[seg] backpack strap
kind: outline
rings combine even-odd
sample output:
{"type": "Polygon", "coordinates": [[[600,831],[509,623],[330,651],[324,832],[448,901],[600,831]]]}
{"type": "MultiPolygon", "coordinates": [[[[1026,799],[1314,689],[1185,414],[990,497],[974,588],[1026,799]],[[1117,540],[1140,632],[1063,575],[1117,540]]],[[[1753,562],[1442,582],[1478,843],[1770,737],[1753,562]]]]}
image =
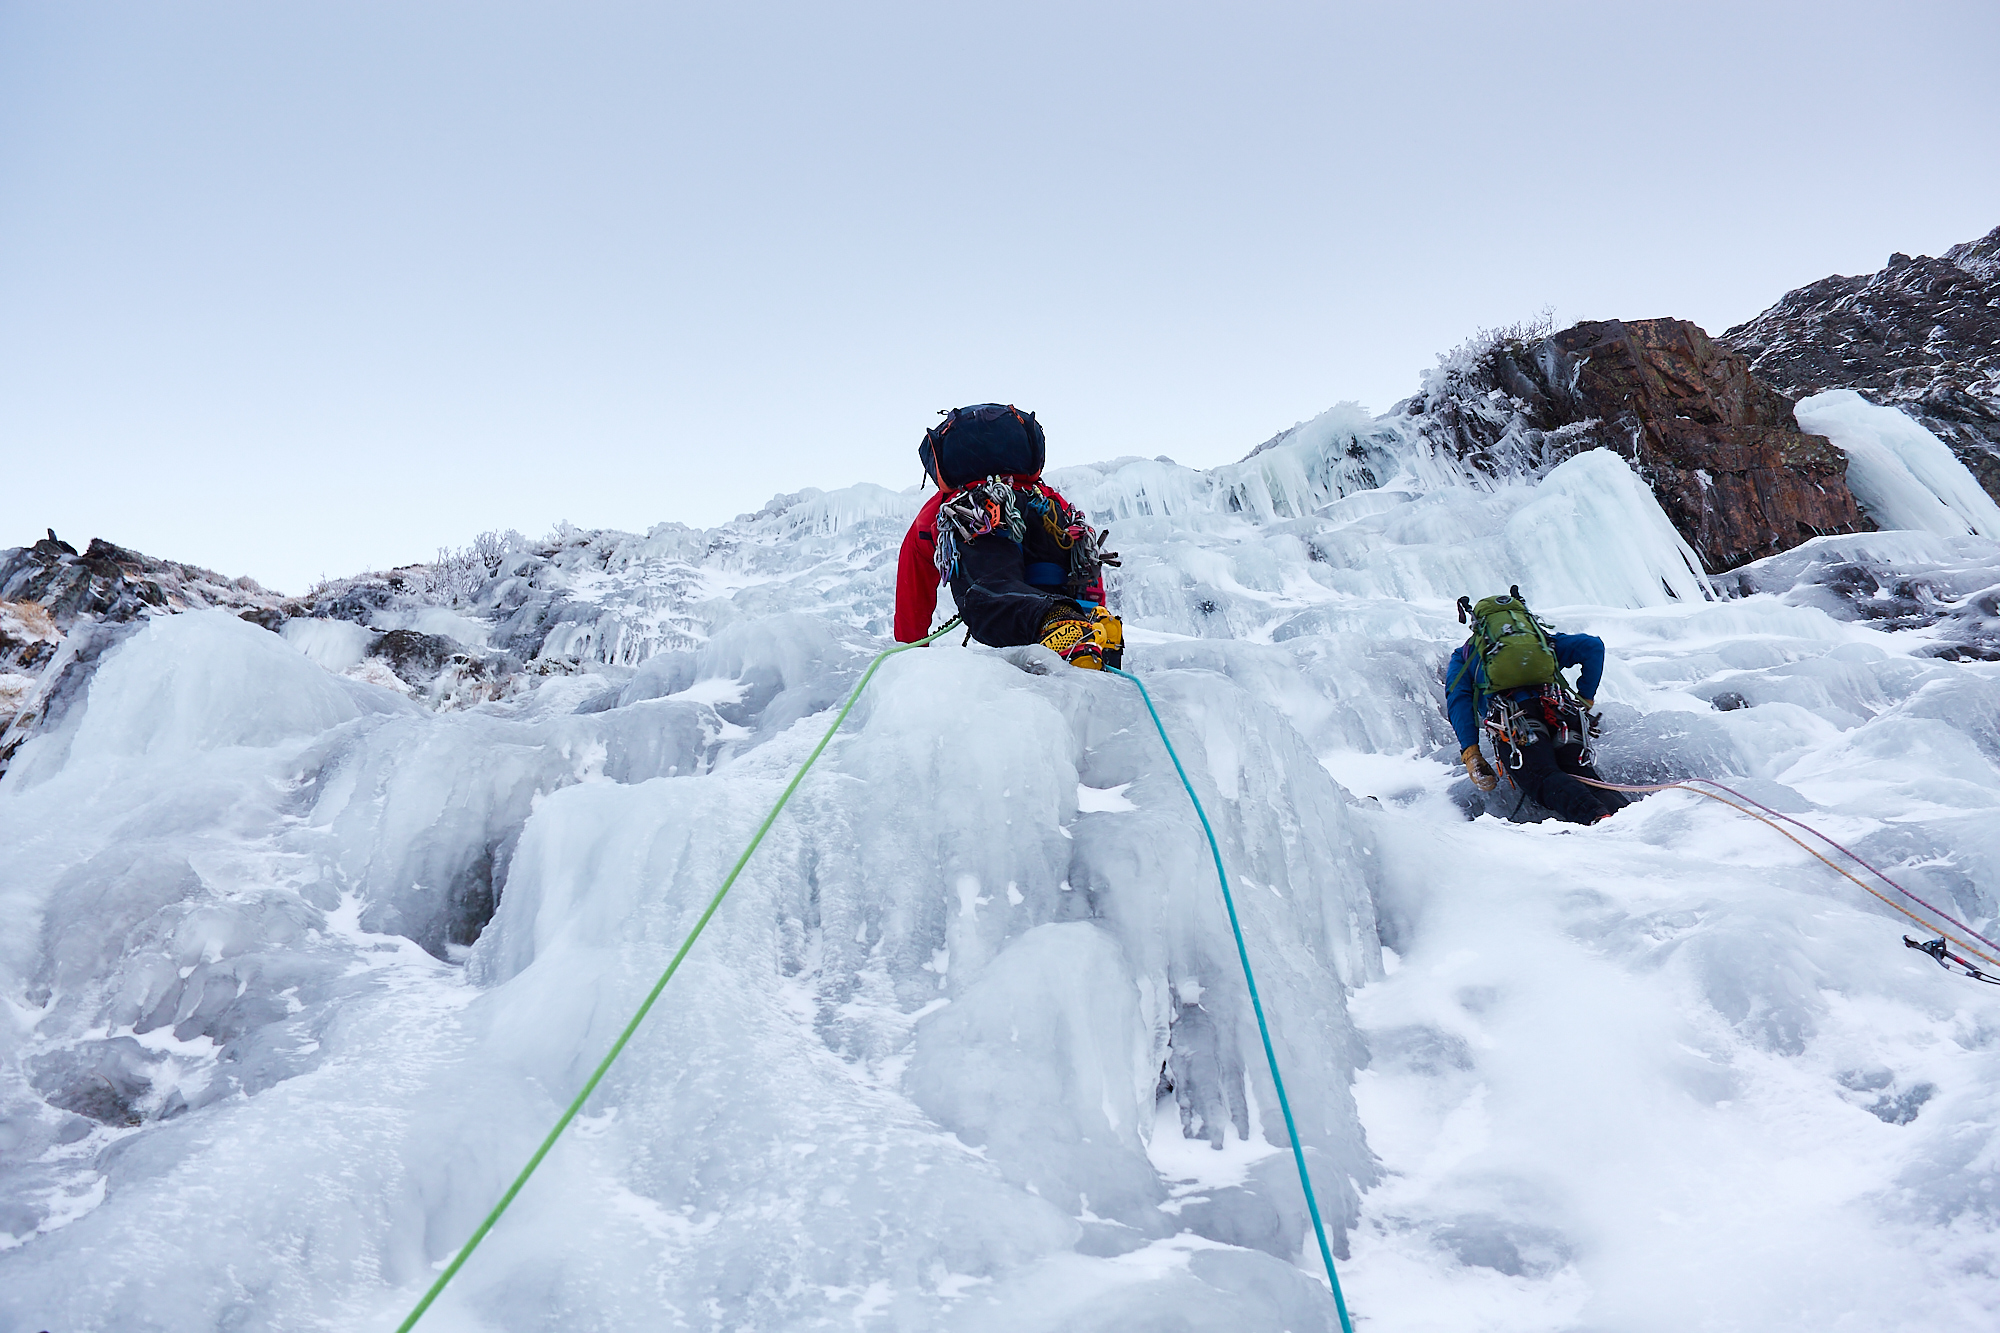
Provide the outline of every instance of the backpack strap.
{"type": "Polygon", "coordinates": [[[929,450],[929,479],[934,482],[947,500],[958,487],[950,486],[943,474],[942,442],[957,418],[957,409],[940,409],[939,413],[943,420],[925,431],[925,442],[929,450]]]}
{"type": "MultiPolygon", "coordinates": [[[[1007,404],[1008,410],[1019,424],[1027,441],[1032,445],[1035,438],[1041,431],[1033,411],[1024,413],[1012,404],[1007,404]]],[[[1038,484],[1046,463],[1044,456],[1044,468],[1038,468],[1029,480],[1038,484]]]]}
{"type": "MultiPolygon", "coordinates": [[[[1484,667],[1478,647],[1470,638],[1466,645],[1467,652],[1457,672],[1447,679],[1447,699],[1463,677],[1477,666],[1484,667]]],[[[1475,711],[1475,716],[1483,715],[1490,692],[1481,687],[1479,678],[1483,671],[1472,676],[1475,711]]]]}

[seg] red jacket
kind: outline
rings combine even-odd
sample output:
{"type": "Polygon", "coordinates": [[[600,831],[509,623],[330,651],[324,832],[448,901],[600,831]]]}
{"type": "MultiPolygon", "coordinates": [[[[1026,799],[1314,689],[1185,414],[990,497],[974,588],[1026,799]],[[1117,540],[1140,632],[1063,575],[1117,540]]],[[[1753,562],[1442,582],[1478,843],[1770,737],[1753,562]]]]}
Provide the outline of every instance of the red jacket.
{"type": "Polygon", "coordinates": [[[935,612],[940,575],[935,565],[937,515],[944,492],[934,492],[920,510],[902,542],[898,560],[894,625],[894,636],[898,642],[910,643],[923,638],[930,632],[930,624],[935,612]]]}
{"type": "MultiPolygon", "coordinates": [[[[935,563],[938,511],[945,496],[945,492],[935,492],[928,499],[915,518],[901,545],[898,562],[894,630],[896,640],[903,643],[915,642],[929,634],[936,608],[937,592],[941,577],[935,563]]],[[[1037,483],[1038,479],[1030,477],[1009,477],[1020,489],[1037,483]]],[[[1068,505],[1053,488],[1041,481],[1041,489],[1068,505]]]]}

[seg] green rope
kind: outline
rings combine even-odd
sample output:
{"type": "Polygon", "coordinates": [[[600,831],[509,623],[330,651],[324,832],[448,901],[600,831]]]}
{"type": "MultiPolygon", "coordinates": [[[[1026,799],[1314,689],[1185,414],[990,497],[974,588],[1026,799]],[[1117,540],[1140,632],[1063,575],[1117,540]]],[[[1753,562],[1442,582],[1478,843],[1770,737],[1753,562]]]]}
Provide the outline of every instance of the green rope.
{"type": "Polygon", "coordinates": [[[881,663],[888,657],[909,649],[925,646],[954,627],[961,619],[957,616],[922,640],[890,648],[875,656],[822,737],[789,782],[647,996],[578,1093],[489,1214],[483,1220],[398,1328],[395,1333],[408,1333],[499,1220],[590,1097],[642,1023],[803,778],[836,733],[881,663]]]}
{"type": "Polygon", "coordinates": [[[1214,831],[1144,685],[1136,676],[1108,666],[1103,669],[1126,680],[1138,688],[1173,763],[1195,807],[1212,852],[1235,941],[1301,1183],[1344,1333],[1354,1333],[1303,1155],[1301,1144],[1287,1097],[1214,831]]]}

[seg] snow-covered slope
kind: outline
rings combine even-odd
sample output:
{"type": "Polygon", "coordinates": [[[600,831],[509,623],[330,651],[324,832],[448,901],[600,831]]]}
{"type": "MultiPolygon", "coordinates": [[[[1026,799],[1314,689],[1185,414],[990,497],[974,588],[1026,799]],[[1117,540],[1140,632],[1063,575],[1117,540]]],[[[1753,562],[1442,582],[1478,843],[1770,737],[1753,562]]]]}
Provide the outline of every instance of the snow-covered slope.
{"type": "MultiPolygon", "coordinates": [[[[1908,924],[1757,824],[1675,791],[1589,830],[1511,822],[1457,776],[1438,670],[1461,636],[1450,603],[1515,583],[1545,615],[1608,641],[1603,764],[1614,779],[1731,774],[1762,801],[1812,820],[1990,931],[2000,853],[2000,666],[1992,662],[2000,544],[1908,532],[1822,539],[1712,584],[1622,459],[1592,451],[1532,481],[1471,483],[1393,429],[1341,409],[1212,474],[1129,458],[1051,478],[1113,528],[1131,647],[1218,828],[1308,1154],[1362,1327],[1445,1330],[1980,1326],[1994,1318],[1998,992],[1947,975],[1899,943],[1908,924]]],[[[885,633],[895,546],[920,497],[867,488],[791,496],[715,532],[568,533],[541,547],[505,540],[423,580],[338,586],[280,635],[215,610],[153,619],[105,655],[86,691],[23,743],[0,788],[0,1330],[392,1328],[502,1189],[618,1030],[885,633]],[[391,633],[442,636],[512,664],[474,691],[370,679],[371,648],[391,633]]],[[[953,640],[887,663],[596,1100],[421,1326],[442,1329],[1326,1329],[1334,1326],[1200,829],[1128,683],[1063,667],[1041,649],[966,649],[953,640]]]]}

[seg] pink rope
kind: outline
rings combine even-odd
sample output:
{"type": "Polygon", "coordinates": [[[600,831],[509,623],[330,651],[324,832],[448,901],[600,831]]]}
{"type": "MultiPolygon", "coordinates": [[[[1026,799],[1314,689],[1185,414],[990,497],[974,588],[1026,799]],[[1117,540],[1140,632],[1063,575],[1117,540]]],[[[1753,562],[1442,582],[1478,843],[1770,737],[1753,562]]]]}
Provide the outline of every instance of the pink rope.
{"type": "Polygon", "coordinates": [[[1696,778],[1678,782],[1650,785],[1625,785],[1592,780],[1569,775],[1586,784],[1616,791],[1641,793],[1662,791],[1698,782],[1716,788],[1814,836],[1868,870],[1899,893],[1954,926],[1998,951],[2000,945],[1907,889],[1860,855],[1811,826],[1767,806],[1730,787],[1710,779],[1696,778]]]}

